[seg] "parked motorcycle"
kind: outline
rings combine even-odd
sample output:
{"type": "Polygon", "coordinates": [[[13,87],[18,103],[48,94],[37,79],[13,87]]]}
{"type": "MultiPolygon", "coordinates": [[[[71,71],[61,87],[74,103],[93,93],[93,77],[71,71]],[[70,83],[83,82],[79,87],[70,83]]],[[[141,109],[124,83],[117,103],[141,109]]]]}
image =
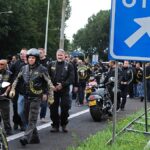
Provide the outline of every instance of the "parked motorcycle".
{"type": "Polygon", "coordinates": [[[104,115],[111,116],[112,116],[112,110],[113,106],[111,101],[110,94],[108,90],[108,86],[114,82],[114,78],[112,77],[108,80],[110,81],[106,84],[105,85],[101,83],[98,87],[96,87],[94,92],[92,92],[88,99],[89,103],[88,103],[90,111],[90,113],[94,121],[101,121],[102,117],[106,116],[104,115]]]}

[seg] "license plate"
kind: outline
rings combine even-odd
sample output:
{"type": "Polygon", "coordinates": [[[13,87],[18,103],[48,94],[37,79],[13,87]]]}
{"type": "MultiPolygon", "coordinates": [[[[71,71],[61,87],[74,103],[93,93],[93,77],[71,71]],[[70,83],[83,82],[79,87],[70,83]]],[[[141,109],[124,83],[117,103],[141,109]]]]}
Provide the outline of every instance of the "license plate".
{"type": "Polygon", "coordinates": [[[95,106],[96,104],[96,100],[91,100],[93,101],[89,101],[89,106],[95,106]]]}

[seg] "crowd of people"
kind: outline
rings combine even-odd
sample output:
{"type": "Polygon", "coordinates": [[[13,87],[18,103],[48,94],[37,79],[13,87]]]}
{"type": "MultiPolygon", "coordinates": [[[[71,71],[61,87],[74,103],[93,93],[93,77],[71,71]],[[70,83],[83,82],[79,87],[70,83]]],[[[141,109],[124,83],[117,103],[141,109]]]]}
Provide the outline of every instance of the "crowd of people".
{"type": "MultiPolygon", "coordinates": [[[[68,131],[67,127],[69,114],[69,110],[71,109],[73,99],[77,99],[78,106],[83,106],[87,102],[85,99],[85,89],[88,81],[90,77],[97,72],[102,74],[105,73],[104,85],[108,81],[110,77],[114,77],[116,65],[115,61],[111,61],[108,63],[103,63],[101,62],[95,65],[91,65],[85,61],[78,58],[73,58],[67,53],[62,49],[58,49],[56,53],[56,60],[52,61],[53,60],[47,58],[45,52],[46,51],[42,48],[37,49],[35,48],[30,49],[22,48],[19,54],[19,59],[15,56],[0,60],[0,86],[4,81],[11,82],[10,86],[4,88],[0,87],[0,105],[1,117],[4,123],[4,128],[7,135],[12,135],[12,131],[19,129],[24,132],[24,136],[20,140],[20,144],[25,145],[31,143],[40,143],[40,139],[37,130],[36,126],[39,114],[41,122],[46,122],[45,116],[46,118],[47,107],[50,111],[50,118],[52,121],[50,132],[59,132],[61,127],[62,132],[66,133],[68,131]],[[10,100],[12,100],[13,106],[13,130],[12,129],[12,125],[10,123],[10,100]]],[[[143,68],[141,62],[133,62],[125,61],[119,63],[118,76],[118,88],[120,91],[117,97],[117,111],[124,111],[127,98],[139,98],[142,102],[144,98],[143,68]]],[[[150,94],[149,90],[150,82],[150,64],[148,62],[146,68],[147,93],[148,93],[147,98],[150,102],[150,94]]],[[[113,86],[110,86],[108,90],[110,91],[111,99],[113,103],[113,94],[112,90],[113,86]]],[[[99,84],[101,79],[97,78],[97,83],[99,84]]]]}

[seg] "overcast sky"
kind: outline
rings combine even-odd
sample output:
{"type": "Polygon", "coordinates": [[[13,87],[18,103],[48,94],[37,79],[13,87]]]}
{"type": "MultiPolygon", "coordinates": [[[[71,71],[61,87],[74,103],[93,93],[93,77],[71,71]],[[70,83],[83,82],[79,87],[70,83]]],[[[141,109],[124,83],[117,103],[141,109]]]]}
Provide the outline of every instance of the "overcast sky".
{"type": "Polygon", "coordinates": [[[87,23],[88,22],[88,18],[90,17],[94,14],[95,14],[101,10],[107,10],[111,8],[111,0],[70,0],[70,4],[72,9],[71,12],[71,16],[69,20],[67,22],[67,28],[65,29],[65,33],[68,39],[72,39],[73,34],[77,32],[78,29],[79,31],[79,29],[84,27],[87,23]]]}

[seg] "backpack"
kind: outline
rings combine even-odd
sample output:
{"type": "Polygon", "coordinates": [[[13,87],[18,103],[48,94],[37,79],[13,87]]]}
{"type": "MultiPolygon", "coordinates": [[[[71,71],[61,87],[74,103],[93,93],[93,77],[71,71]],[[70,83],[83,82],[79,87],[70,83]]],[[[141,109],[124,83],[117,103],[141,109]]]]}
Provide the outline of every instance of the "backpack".
{"type": "Polygon", "coordinates": [[[88,70],[87,66],[83,65],[84,66],[78,66],[78,69],[77,70],[79,79],[85,80],[86,78],[87,80],[88,73],[87,75],[87,70],[88,70]]]}

